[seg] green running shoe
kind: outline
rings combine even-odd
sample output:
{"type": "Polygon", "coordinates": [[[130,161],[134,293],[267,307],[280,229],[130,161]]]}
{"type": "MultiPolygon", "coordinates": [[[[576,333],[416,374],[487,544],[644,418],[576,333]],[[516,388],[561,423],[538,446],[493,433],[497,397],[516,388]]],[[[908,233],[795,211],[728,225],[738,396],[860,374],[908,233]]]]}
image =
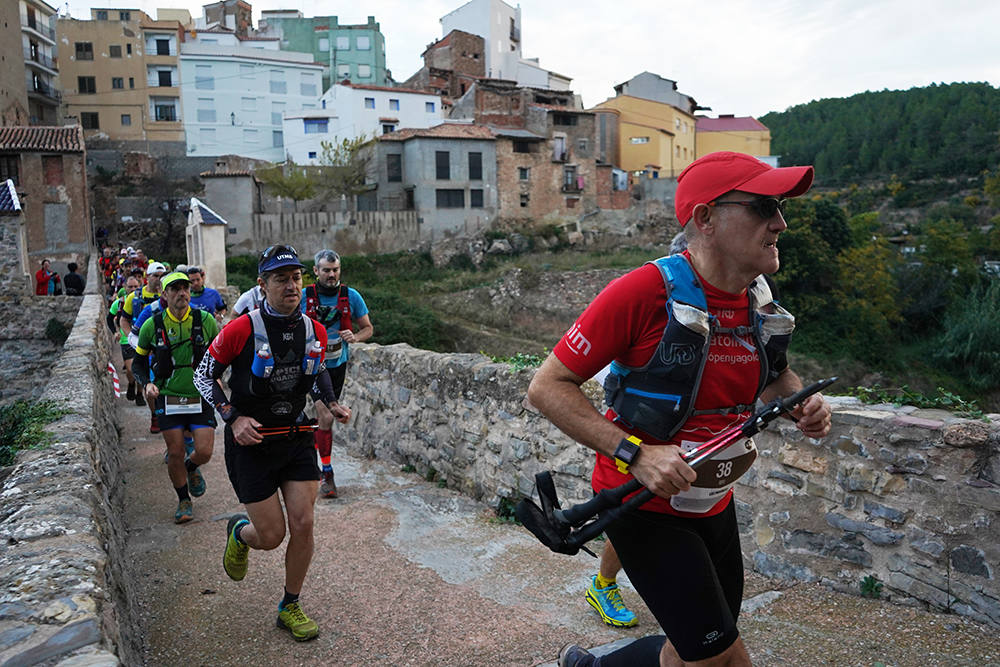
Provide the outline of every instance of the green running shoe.
{"type": "Polygon", "coordinates": [[[296,641],[305,641],[313,639],[317,637],[319,632],[317,624],[306,616],[298,602],[287,604],[283,609],[279,609],[279,613],[277,619],[277,627],[288,630],[296,641]]]}
{"type": "Polygon", "coordinates": [[[199,497],[205,493],[206,489],[206,482],[198,467],[187,473],[187,479],[189,490],[192,496],[199,497]]]}
{"type": "Polygon", "coordinates": [[[586,592],[586,598],[588,602],[600,615],[602,619],[607,625],[615,627],[634,627],[638,622],[634,613],[627,609],[621,597],[619,588],[615,582],[604,588],[596,588],[596,576],[593,576],[590,584],[586,592]]]}
{"type": "Polygon", "coordinates": [[[193,505],[190,499],[179,500],[177,509],[175,512],[174,520],[176,524],[180,524],[188,522],[193,519],[193,505]]]}
{"type": "Polygon", "coordinates": [[[247,573],[249,547],[236,539],[235,530],[238,525],[250,523],[246,515],[238,514],[231,517],[227,525],[227,540],[223,558],[224,569],[229,577],[235,581],[241,581],[247,573]]]}

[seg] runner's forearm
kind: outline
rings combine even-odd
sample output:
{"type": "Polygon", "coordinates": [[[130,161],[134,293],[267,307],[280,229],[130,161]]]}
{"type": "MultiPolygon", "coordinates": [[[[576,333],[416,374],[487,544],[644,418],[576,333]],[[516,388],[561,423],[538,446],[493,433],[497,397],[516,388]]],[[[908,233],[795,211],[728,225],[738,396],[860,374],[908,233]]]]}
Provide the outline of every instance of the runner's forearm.
{"type": "Polygon", "coordinates": [[[150,371],[149,358],[145,355],[137,354],[134,359],[132,366],[133,375],[141,387],[144,386],[150,382],[150,371]]]}

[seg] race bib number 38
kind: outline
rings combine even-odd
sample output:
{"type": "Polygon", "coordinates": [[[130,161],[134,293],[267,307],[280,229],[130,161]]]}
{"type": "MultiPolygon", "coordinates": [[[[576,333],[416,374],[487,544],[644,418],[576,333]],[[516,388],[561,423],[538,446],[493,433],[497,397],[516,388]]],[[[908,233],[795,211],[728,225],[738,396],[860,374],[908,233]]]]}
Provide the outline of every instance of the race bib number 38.
{"type": "MultiPolygon", "coordinates": [[[[724,496],[740,477],[748,471],[757,457],[757,450],[752,437],[734,443],[705,462],[696,470],[697,476],[689,491],[679,493],[671,497],[671,506],[680,511],[699,513],[707,512],[724,496]]],[[[681,446],[684,451],[689,451],[702,443],[684,441],[681,446]]]]}

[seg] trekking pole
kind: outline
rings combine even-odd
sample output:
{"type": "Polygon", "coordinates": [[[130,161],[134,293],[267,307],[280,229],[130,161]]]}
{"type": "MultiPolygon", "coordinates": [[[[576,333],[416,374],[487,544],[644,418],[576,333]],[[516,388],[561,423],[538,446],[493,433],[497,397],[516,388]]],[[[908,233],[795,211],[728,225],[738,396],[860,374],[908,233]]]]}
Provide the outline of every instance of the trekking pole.
{"type": "MultiPolygon", "coordinates": [[[[586,542],[602,533],[605,527],[626,511],[641,506],[656,496],[634,478],[620,486],[600,491],[591,500],[561,510],[550,472],[546,471],[536,475],[536,483],[542,508],[527,498],[521,500],[515,508],[515,514],[525,527],[554,552],[573,555],[581,549],[597,557],[584,546],[586,542]]],[[[837,376],[818,381],[786,398],[776,398],[740,424],[734,426],[681,456],[693,469],[698,467],[740,439],[752,437],[780,416],[789,412],[806,399],[837,381],[837,376]]]]}

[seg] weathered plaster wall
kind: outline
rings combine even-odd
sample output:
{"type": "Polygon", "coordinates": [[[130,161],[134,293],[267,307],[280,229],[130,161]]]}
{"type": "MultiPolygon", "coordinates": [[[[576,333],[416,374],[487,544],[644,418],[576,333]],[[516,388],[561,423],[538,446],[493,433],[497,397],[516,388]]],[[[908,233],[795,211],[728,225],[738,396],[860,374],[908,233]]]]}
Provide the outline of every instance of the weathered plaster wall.
{"type": "MultiPolygon", "coordinates": [[[[735,489],[744,553],[749,565],[770,576],[803,581],[822,581],[833,587],[857,594],[861,578],[873,574],[886,584],[882,595],[898,602],[932,606],[1000,625],[1000,587],[997,580],[1000,550],[1000,426],[957,418],[945,412],[863,405],[851,398],[833,398],[835,413],[832,434],[818,442],[804,439],[791,423],[784,421],[757,437],[760,459],[735,489]]],[[[536,471],[555,470],[556,485],[563,497],[579,501],[589,497],[592,454],[569,440],[523,402],[532,371],[516,371],[475,354],[441,355],[404,346],[352,345],[352,363],[344,401],[356,414],[347,430],[334,432],[357,454],[396,459],[490,504],[532,493],[536,471]]],[[[587,383],[597,401],[601,391],[587,383]]]]}

